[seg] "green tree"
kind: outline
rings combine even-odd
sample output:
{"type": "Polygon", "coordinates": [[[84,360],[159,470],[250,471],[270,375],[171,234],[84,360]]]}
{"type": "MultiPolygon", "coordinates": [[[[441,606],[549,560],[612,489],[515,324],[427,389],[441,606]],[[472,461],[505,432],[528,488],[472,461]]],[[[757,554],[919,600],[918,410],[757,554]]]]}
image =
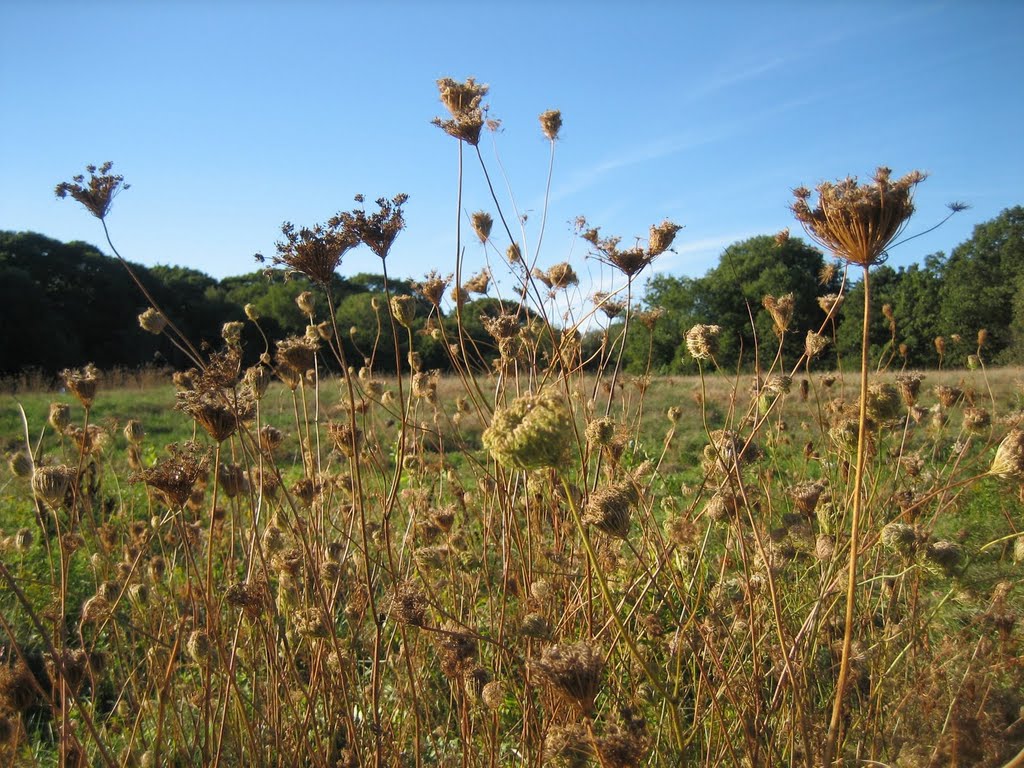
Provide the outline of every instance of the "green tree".
{"type": "Polygon", "coordinates": [[[1016,300],[1024,273],[1024,207],[1018,206],[1004,210],[998,217],[975,227],[971,238],[955,248],[945,266],[939,311],[941,325],[947,334],[959,333],[965,339],[975,339],[978,330],[985,328],[989,331],[990,347],[989,355],[1001,360],[1021,359],[1021,344],[1010,345],[1014,337],[1021,339],[1024,319],[1014,308],[1022,303],[1016,300]]]}

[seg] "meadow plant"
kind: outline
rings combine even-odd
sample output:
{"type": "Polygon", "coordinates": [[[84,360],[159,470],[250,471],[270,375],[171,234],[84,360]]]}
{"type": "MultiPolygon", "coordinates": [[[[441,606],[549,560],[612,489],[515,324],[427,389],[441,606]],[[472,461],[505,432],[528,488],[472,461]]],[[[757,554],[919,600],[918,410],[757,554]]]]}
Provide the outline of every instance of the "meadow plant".
{"type": "MultiPolygon", "coordinates": [[[[665,220],[628,248],[580,219],[577,233],[616,281],[586,300],[578,264],[544,252],[543,231],[511,233],[516,201],[496,195],[482,144],[487,86],[445,78],[437,83],[458,167],[452,275],[434,269],[406,296],[386,275],[390,249],[405,228],[403,193],[304,228],[285,223],[271,264],[305,282],[295,308],[309,325],[306,334],[270,340],[254,306],[244,312],[264,346],[247,350],[243,325],[228,323],[218,349],[195,347],[155,303],[138,318],[144,331],[167,334],[193,365],[174,375],[175,442],[138,411],[89,421],[110,395],[94,368],[67,372],[67,388],[78,404],[60,403],[26,422],[10,456],[10,534],[1,534],[0,763],[22,765],[185,766],[671,766],[998,765],[1022,758],[1021,521],[1013,494],[1024,476],[1021,416],[993,394],[977,343],[978,364],[960,380],[934,373],[938,389],[922,389],[920,372],[885,370],[903,337],[889,317],[893,348],[870,370],[870,272],[909,221],[918,172],[895,180],[884,167],[868,185],[849,179],[796,191],[793,211],[815,241],[862,274],[864,346],[857,389],[829,367],[834,315],[844,294],[821,295],[818,327],[796,327],[792,295],[763,297],[777,350],[731,372],[718,367],[722,328],[709,316],[677,341],[701,371],[691,380],[626,375],[622,361],[628,333],[652,338],[663,313],[632,304],[636,279],[673,245],[681,226],[665,220]],[[364,245],[382,260],[386,296],[372,306],[377,327],[339,332],[333,282],[347,252],[364,245]],[[512,282],[518,297],[496,302],[475,336],[465,320],[468,301],[512,282]],[[468,146],[486,183],[487,199],[463,201],[468,146]],[[448,352],[451,374],[444,377],[424,364],[424,338],[448,352]],[[467,225],[488,255],[478,264],[462,246],[467,225]],[[794,333],[806,340],[799,360],[783,359],[783,341],[794,333]],[[585,354],[580,330],[599,328],[600,348],[585,354]],[[368,339],[356,360],[342,339],[368,339]]],[[[107,164],[58,187],[107,225],[112,198],[126,186],[107,164]]],[[[539,116],[553,163],[563,115],[550,109],[539,116]]]]}

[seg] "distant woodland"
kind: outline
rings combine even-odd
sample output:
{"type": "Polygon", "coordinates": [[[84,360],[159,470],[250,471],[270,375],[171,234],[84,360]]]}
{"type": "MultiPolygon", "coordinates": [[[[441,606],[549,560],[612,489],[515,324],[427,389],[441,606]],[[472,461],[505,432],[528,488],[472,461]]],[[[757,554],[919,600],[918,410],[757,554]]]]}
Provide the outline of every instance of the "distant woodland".
{"type": "MultiPolygon", "coordinates": [[[[797,236],[781,241],[765,234],[726,247],[717,265],[700,278],[655,273],[633,290],[639,301],[629,321],[598,311],[580,340],[583,359],[620,342],[626,329],[624,365],[633,373],[684,373],[696,370],[683,342],[686,331],[697,322],[721,326],[719,364],[726,368],[754,365],[759,339],[772,340],[762,347],[775,350],[773,324],[762,304],[765,295],[795,295],[794,317],[784,340],[784,353],[796,361],[807,329],[817,330],[825,316],[817,298],[842,292],[846,300],[827,333],[835,343],[820,365],[833,366],[859,357],[861,289],[858,283],[843,284],[843,270],[797,236]]],[[[145,332],[136,318],[148,305],[120,262],[84,242],[63,243],[37,233],[0,231],[0,374],[11,375],[31,368],[47,374],[91,361],[101,368],[146,366],[183,367],[185,362],[166,338],[145,332]]],[[[902,368],[960,367],[977,351],[978,330],[988,330],[982,357],[988,363],[1024,363],[1024,207],[1017,206],[976,227],[971,238],[944,254],[939,251],[907,267],[878,266],[872,272],[872,352],[875,359],[902,368]]],[[[273,340],[304,333],[308,321],[296,307],[295,297],[312,286],[304,280],[260,271],[219,280],[187,267],[132,265],[143,283],[178,327],[193,341],[219,347],[224,322],[246,320],[245,305],[253,306],[273,353],[273,340]]],[[[382,274],[338,275],[334,286],[338,326],[350,360],[361,361],[378,351],[392,349],[382,274]]],[[[479,351],[481,366],[496,353],[495,342],[484,326],[486,319],[516,304],[473,294],[462,309],[463,328],[479,351]]],[[[448,354],[443,340],[431,330],[430,305],[421,299],[413,339],[426,369],[448,369],[448,354]]],[[[247,321],[243,335],[246,350],[254,359],[267,348],[259,328],[247,321]]],[[[415,277],[390,281],[391,292],[416,296],[415,277]]],[[[373,365],[382,372],[394,368],[394,354],[377,353],[373,365]]],[[[317,312],[322,320],[327,310],[322,302],[317,312]]]]}

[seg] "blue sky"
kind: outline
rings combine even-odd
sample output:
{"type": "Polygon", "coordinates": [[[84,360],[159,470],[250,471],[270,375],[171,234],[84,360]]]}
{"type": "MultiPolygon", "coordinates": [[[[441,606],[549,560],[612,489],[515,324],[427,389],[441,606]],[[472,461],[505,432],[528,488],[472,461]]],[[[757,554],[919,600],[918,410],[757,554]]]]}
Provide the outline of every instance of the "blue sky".
{"type": "MultiPolygon", "coordinates": [[[[442,112],[435,80],[474,76],[491,87],[488,103],[503,129],[480,142],[503,206],[525,213],[528,248],[537,240],[550,152],[536,119],[542,110],[560,108],[565,123],[556,151],[541,266],[570,259],[582,276],[602,281],[602,268],[572,235],[571,221],[579,215],[629,243],[666,217],[686,227],[655,270],[681,275],[702,275],[730,242],[788,227],[802,235],[788,211],[791,187],[854,174],[867,178],[878,164],[931,173],[916,195],[918,212],[907,233],[925,229],[944,215],[946,202],[961,200],[974,206],[935,233],[892,252],[890,264],[907,264],[968,239],[974,226],[1023,201],[1024,4],[1018,2],[590,3],[59,2],[0,0],[0,93],[5,113],[0,129],[0,229],[33,230],[63,240],[80,239],[104,246],[100,224],[73,202],[55,200],[52,187],[93,163],[111,160],[133,187],[118,198],[109,220],[115,243],[131,261],[188,265],[218,277],[255,270],[254,252],[271,253],[284,219],[308,226],[352,206],[356,192],[373,198],[407,192],[407,227],[387,264],[391,275],[414,277],[455,268],[457,143],[429,123],[442,112]]],[[[467,156],[462,217],[480,208],[495,213],[475,157],[467,156]]],[[[363,248],[347,254],[341,272],[380,271],[378,258],[363,248]]],[[[484,250],[475,242],[465,243],[468,271],[484,264],[484,250]]]]}

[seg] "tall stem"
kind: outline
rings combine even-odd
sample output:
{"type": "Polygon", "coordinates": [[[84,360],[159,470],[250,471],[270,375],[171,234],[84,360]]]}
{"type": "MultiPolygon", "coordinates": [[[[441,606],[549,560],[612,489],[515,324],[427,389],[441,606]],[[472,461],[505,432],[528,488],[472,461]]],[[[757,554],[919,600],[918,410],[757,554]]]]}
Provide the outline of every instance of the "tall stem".
{"type": "Polygon", "coordinates": [[[854,481],[851,532],[844,632],[841,659],[830,725],[825,745],[823,766],[830,767],[837,747],[845,691],[849,673],[855,607],[859,537],[863,499],[862,484],[864,471],[866,442],[870,312],[870,296],[869,265],[864,265],[863,285],[864,291],[858,437],[854,481]]]}

